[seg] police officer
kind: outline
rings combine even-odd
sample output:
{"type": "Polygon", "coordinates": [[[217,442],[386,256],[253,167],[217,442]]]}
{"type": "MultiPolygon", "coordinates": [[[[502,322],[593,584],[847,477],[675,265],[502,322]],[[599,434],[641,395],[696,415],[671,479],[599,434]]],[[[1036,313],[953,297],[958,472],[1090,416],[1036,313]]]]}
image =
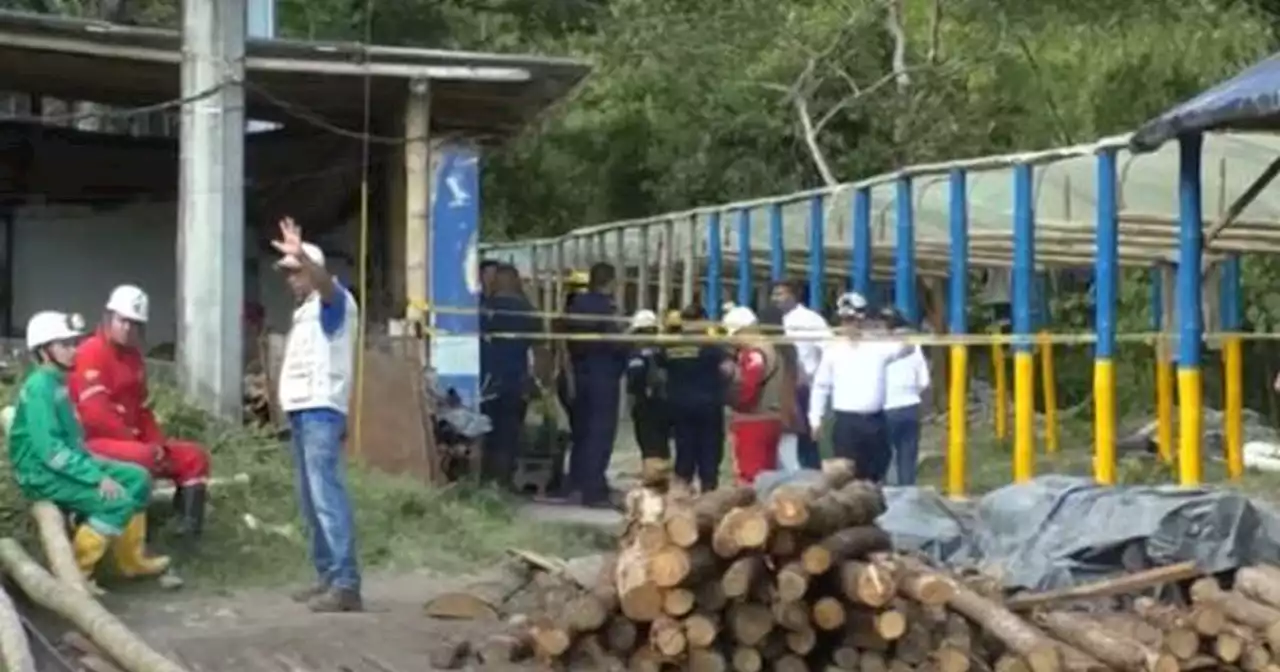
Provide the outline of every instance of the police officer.
{"type": "MultiPolygon", "coordinates": [[[[728,356],[727,351],[719,345],[708,343],[690,343],[669,346],[663,350],[663,367],[666,372],[667,398],[671,412],[672,432],[675,442],[675,475],[691,485],[696,474],[702,493],[716,489],[724,450],[724,412],[726,380],[721,370],[728,356]]],[[[704,335],[697,323],[707,318],[700,305],[692,305],[680,314],[683,334],[704,335]]]]}
{"type": "Polygon", "coordinates": [[[509,487],[520,445],[527,407],[526,395],[531,382],[528,362],[532,340],[513,336],[517,334],[535,334],[539,330],[533,307],[522,292],[518,271],[510,264],[500,264],[496,268],[490,293],[482,298],[481,333],[485,336],[481,344],[481,368],[485,381],[485,397],[480,410],[491,419],[492,429],[485,439],[481,457],[481,476],[483,480],[504,487],[509,487]]]}

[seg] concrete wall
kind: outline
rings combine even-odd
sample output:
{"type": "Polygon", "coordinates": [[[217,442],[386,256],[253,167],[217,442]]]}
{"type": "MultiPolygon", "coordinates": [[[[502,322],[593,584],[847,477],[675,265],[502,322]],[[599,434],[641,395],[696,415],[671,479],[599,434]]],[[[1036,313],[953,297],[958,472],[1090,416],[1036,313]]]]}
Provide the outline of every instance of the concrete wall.
{"type": "MultiPolygon", "coordinates": [[[[14,214],[13,320],[16,328],[22,330],[30,316],[39,310],[56,309],[81,312],[90,323],[96,322],[111,288],[127,282],[142,286],[151,296],[151,319],[146,337],[151,346],[176,340],[176,248],[177,214],[175,203],[140,203],[108,208],[61,205],[19,207],[14,214]]],[[[272,268],[275,258],[273,250],[257,248],[257,241],[264,240],[275,231],[261,232],[252,229],[245,234],[253,247],[246,251],[246,299],[260,302],[266,307],[268,328],[282,332],[288,325],[293,303],[282,278],[272,268]]],[[[350,262],[336,258],[343,255],[354,260],[358,242],[356,225],[350,222],[315,241],[330,255],[330,270],[349,285],[356,277],[350,262]]]]}

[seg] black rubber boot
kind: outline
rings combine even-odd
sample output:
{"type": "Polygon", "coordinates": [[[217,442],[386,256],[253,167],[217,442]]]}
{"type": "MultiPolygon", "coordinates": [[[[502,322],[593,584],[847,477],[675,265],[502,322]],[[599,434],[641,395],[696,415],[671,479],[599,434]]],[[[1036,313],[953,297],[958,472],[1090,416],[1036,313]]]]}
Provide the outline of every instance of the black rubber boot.
{"type": "Polygon", "coordinates": [[[203,532],[203,528],[207,493],[207,486],[203,484],[180,487],[175,494],[178,505],[178,535],[186,541],[193,542],[199,539],[203,532]]]}

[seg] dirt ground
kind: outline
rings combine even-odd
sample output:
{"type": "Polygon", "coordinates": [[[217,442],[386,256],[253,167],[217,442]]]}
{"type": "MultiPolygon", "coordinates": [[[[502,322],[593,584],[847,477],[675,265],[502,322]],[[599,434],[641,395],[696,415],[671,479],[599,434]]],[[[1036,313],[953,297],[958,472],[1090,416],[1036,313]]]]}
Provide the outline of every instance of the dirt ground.
{"type": "MultiPolygon", "coordinates": [[[[494,623],[431,620],[422,613],[423,604],[433,596],[463,586],[485,576],[445,577],[427,572],[367,578],[365,586],[366,613],[354,614],[316,615],[288,599],[292,587],[211,596],[192,596],[175,593],[141,600],[136,597],[106,597],[107,606],[154,647],[170,654],[194,672],[418,672],[431,668],[427,662],[431,653],[444,642],[465,639],[477,640],[495,631],[494,623]]],[[[483,670],[514,670],[520,667],[485,664],[483,670]]]]}

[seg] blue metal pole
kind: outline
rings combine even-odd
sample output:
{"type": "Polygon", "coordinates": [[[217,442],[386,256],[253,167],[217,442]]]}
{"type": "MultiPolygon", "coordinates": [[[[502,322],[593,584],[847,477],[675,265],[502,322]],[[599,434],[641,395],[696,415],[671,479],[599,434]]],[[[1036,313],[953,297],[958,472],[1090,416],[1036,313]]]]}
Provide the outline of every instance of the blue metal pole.
{"type": "Polygon", "coordinates": [[[1179,203],[1180,207],[1179,262],[1177,272],[1177,298],[1179,329],[1178,358],[1179,424],[1179,445],[1178,462],[1180,484],[1188,486],[1197,486],[1201,481],[1202,374],[1200,353],[1203,324],[1201,309],[1202,275],[1201,262],[1203,235],[1201,181],[1201,154],[1203,138],[1200,134],[1189,134],[1179,138],[1179,203]]]}
{"type": "Polygon", "coordinates": [[[1028,164],[1018,164],[1014,170],[1014,226],[1013,289],[1014,377],[1015,420],[1014,482],[1024,482],[1034,475],[1034,344],[1032,338],[1033,323],[1031,306],[1035,267],[1034,234],[1034,185],[1033,168],[1028,164]]]}
{"type": "Polygon", "coordinates": [[[717,320],[721,318],[722,253],[721,216],[719,212],[713,212],[708,215],[707,230],[708,257],[707,262],[706,295],[706,303],[705,307],[708,317],[713,320],[717,320]]]}
{"type": "Polygon", "coordinates": [[[775,203],[770,206],[769,217],[770,263],[770,277],[773,282],[778,282],[784,280],[786,276],[785,255],[785,243],[783,225],[783,212],[781,203],[775,203]]]}
{"type": "Polygon", "coordinates": [[[819,195],[810,198],[809,237],[809,297],[808,306],[812,309],[822,312],[824,294],[823,290],[825,267],[825,255],[824,238],[825,220],[823,211],[824,201],[823,196],[819,195]]]}
{"type": "MultiPolygon", "coordinates": [[[[956,167],[950,172],[949,223],[951,245],[949,299],[949,332],[958,335],[967,333],[968,225],[968,208],[965,170],[956,167]]],[[[947,493],[954,497],[963,496],[966,488],[967,388],[967,345],[958,343],[950,346],[949,395],[948,407],[949,413],[947,455],[947,493]]]]}
{"type": "Polygon", "coordinates": [[[750,234],[751,214],[749,209],[743,208],[738,212],[737,229],[739,254],[738,263],[738,281],[737,304],[747,306],[752,305],[752,255],[750,234]]]}
{"type": "Polygon", "coordinates": [[[1096,167],[1096,231],[1097,249],[1095,271],[1095,324],[1097,335],[1094,370],[1095,412],[1095,479],[1100,483],[1110,485],[1116,481],[1116,458],[1115,439],[1116,423],[1114,354],[1116,326],[1116,307],[1118,292],[1118,203],[1116,193],[1116,149],[1099,150],[1096,167]]]}
{"type": "Polygon", "coordinates": [[[895,261],[895,304],[907,321],[914,324],[919,320],[915,290],[916,280],[914,250],[914,222],[912,181],[910,177],[902,177],[896,183],[896,238],[895,261]]]}
{"type": "Polygon", "coordinates": [[[967,177],[965,169],[955,168],[950,172],[949,217],[950,239],[951,245],[949,299],[949,328],[952,334],[962,334],[967,332],[967,282],[969,270],[968,239],[968,226],[967,177]]]}
{"type": "Polygon", "coordinates": [[[870,188],[862,187],[855,190],[852,206],[853,239],[852,262],[852,276],[853,290],[870,299],[872,288],[873,252],[871,232],[871,197],[870,188]]]}
{"type": "Polygon", "coordinates": [[[1241,297],[1241,261],[1239,256],[1234,254],[1223,260],[1221,268],[1220,291],[1220,306],[1222,326],[1224,331],[1233,332],[1240,330],[1243,323],[1243,315],[1241,297]]]}

